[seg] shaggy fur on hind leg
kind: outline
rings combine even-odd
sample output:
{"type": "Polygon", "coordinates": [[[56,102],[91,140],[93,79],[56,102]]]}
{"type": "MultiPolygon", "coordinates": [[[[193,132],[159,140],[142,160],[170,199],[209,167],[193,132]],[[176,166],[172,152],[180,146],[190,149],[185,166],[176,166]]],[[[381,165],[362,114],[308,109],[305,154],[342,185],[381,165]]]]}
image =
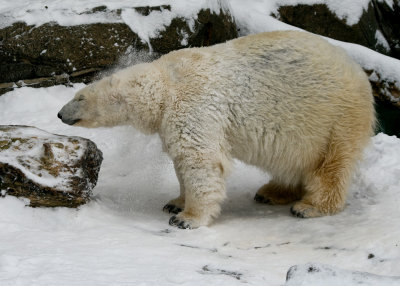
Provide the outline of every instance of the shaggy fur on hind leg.
{"type": "Polygon", "coordinates": [[[306,218],[316,217],[336,214],[344,208],[347,193],[347,189],[351,178],[350,174],[360,153],[359,146],[363,144],[352,143],[348,143],[344,140],[336,140],[332,139],[324,159],[317,169],[305,176],[304,181],[304,185],[305,193],[303,197],[299,202],[295,203],[291,209],[291,213],[297,217],[306,218]]]}
{"type": "Polygon", "coordinates": [[[303,194],[301,186],[285,186],[280,184],[273,180],[272,180],[267,184],[266,184],[259,189],[255,195],[254,200],[258,202],[263,203],[274,205],[282,205],[291,203],[295,201],[300,200],[303,194]]]}

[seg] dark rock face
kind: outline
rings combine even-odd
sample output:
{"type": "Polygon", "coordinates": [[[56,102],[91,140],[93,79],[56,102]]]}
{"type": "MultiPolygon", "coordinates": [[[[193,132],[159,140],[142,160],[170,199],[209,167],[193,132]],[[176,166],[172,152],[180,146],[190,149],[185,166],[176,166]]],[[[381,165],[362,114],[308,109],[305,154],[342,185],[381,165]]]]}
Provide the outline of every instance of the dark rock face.
{"type": "Polygon", "coordinates": [[[311,32],[342,41],[359,44],[387,55],[400,59],[400,9],[399,0],[394,0],[394,6],[390,8],[385,1],[372,0],[367,9],[360,18],[359,22],[351,26],[347,24],[345,20],[339,18],[332,12],[328,8],[325,4],[306,5],[304,4],[293,6],[281,6],[278,10],[279,15],[275,15],[278,19],[284,22],[311,32]],[[378,40],[376,36],[377,30],[388,43],[388,46],[383,45],[378,40]]]}
{"type": "Polygon", "coordinates": [[[139,49],[143,46],[137,36],[125,25],[120,23],[110,24],[96,24],[65,27],[49,23],[38,27],[29,26],[23,23],[16,23],[2,30],[3,44],[0,51],[1,67],[0,65],[1,82],[14,82],[20,80],[49,77],[56,75],[67,74],[74,78],[84,74],[89,74],[108,66],[115,62],[118,56],[125,52],[129,45],[136,45],[139,49]]]}
{"type": "Polygon", "coordinates": [[[59,206],[70,207],[76,207],[89,201],[92,190],[96,184],[102,160],[102,153],[93,142],[85,138],[54,135],[33,127],[23,126],[4,126],[0,127],[0,189],[3,195],[10,195],[28,198],[32,207],[55,207],[59,206]]]}
{"type": "Polygon", "coordinates": [[[391,50],[391,56],[400,59],[400,0],[393,0],[393,7],[389,7],[385,1],[372,0],[376,18],[379,25],[380,29],[388,42],[391,50]]]}
{"type": "Polygon", "coordinates": [[[351,42],[363,45],[368,47],[368,41],[359,29],[358,24],[353,26],[348,26],[345,20],[340,19],[332,12],[328,8],[325,4],[318,4],[312,5],[300,4],[293,6],[281,6],[278,10],[279,14],[275,16],[280,20],[284,22],[311,32],[335,39],[347,42],[351,42]]]}
{"type": "MultiPolygon", "coordinates": [[[[53,23],[48,23],[37,27],[29,26],[24,23],[14,23],[13,25],[0,30],[0,94],[10,90],[14,87],[26,85],[37,86],[50,86],[56,84],[65,84],[69,82],[90,82],[99,71],[110,68],[116,65],[125,66],[133,63],[126,58],[133,60],[131,54],[140,51],[149,52],[149,45],[145,43],[124,23],[101,23],[73,26],[63,26],[53,23]]],[[[151,60],[170,51],[186,47],[205,46],[226,41],[238,36],[236,26],[230,14],[221,8],[218,15],[208,9],[200,10],[194,22],[193,28],[189,26],[187,19],[177,17],[172,20],[170,24],[154,38],[149,40],[154,52],[151,56],[147,56],[147,60],[151,60]]],[[[135,7],[136,11],[144,16],[148,16],[154,11],[167,11],[172,8],[167,5],[153,7],[135,7]]],[[[121,10],[108,11],[106,6],[100,6],[84,13],[111,13],[117,17],[121,17],[121,10]]]]}
{"type": "Polygon", "coordinates": [[[369,77],[374,97],[375,97],[375,108],[379,124],[378,124],[376,132],[382,132],[389,135],[394,135],[400,138],[400,91],[399,87],[392,82],[388,82],[380,78],[378,73],[371,71],[365,71],[369,77]]]}
{"type": "Polygon", "coordinates": [[[165,30],[161,32],[157,38],[150,39],[150,42],[156,53],[165,54],[171,51],[187,47],[195,47],[208,46],[223,42],[238,37],[237,28],[231,15],[226,13],[221,9],[218,15],[210,11],[210,9],[200,10],[194,25],[194,32],[191,31],[184,18],[174,18],[171,23],[165,30]],[[182,35],[187,35],[187,39],[183,39],[182,35]]]}

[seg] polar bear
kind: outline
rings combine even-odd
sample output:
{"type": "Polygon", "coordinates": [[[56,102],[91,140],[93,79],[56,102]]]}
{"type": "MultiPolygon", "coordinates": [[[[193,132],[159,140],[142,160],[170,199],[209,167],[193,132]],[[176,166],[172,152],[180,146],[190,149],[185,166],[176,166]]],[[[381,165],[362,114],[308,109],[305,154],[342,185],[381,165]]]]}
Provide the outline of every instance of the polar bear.
{"type": "Polygon", "coordinates": [[[74,99],[65,105],[58,114],[64,123],[87,127],[110,126],[129,124],[146,133],[158,133],[163,143],[164,149],[173,161],[180,187],[180,196],[165,205],[164,210],[174,213],[169,223],[180,228],[194,228],[210,224],[220,211],[220,205],[225,197],[225,179],[231,170],[233,158],[258,167],[272,175],[272,179],[259,189],[255,197],[256,201],[272,204],[292,204],[291,211],[294,216],[305,218],[332,215],[343,209],[352,170],[373,133],[375,117],[371,88],[364,71],[339,48],[331,45],[322,38],[305,32],[291,31],[276,31],[247,36],[209,47],[184,49],[172,52],[150,63],[143,63],[119,71],[78,91],[74,99]]]}

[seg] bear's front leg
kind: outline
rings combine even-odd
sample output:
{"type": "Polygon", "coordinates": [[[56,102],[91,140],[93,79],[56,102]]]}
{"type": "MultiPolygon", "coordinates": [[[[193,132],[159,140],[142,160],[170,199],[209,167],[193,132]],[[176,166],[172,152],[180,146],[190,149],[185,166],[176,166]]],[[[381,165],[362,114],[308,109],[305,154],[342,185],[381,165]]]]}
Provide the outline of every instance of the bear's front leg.
{"type": "Polygon", "coordinates": [[[177,164],[178,172],[181,174],[185,192],[185,205],[183,211],[171,217],[168,224],[183,228],[188,228],[190,229],[208,225],[220,214],[220,204],[225,197],[225,181],[223,177],[223,167],[221,162],[215,161],[215,156],[206,156],[199,158],[198,153],[195,157],[188,156],[177,164]]]}
{"type": "Polygon", "coordinates": [[[177,163],[174,161],[175,172],[180,186],[180,193],[179,197],[169,201],[163,208],[163,211],[170,213],[178,214],[180,212],[184,209],[185,203],[185,190],[182,175],[179,170],[177,166],[177,163]]]}

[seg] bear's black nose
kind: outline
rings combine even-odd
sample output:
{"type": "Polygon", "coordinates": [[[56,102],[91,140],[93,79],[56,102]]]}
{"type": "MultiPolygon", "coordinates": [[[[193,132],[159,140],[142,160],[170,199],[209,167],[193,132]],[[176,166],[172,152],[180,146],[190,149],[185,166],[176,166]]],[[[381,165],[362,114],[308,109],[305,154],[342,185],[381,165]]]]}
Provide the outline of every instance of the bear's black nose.
{"type": "Polygon", "coordinates": [[[60,111],[57,115],[59,119],[63,119],[62,118],[60,111]]]}

